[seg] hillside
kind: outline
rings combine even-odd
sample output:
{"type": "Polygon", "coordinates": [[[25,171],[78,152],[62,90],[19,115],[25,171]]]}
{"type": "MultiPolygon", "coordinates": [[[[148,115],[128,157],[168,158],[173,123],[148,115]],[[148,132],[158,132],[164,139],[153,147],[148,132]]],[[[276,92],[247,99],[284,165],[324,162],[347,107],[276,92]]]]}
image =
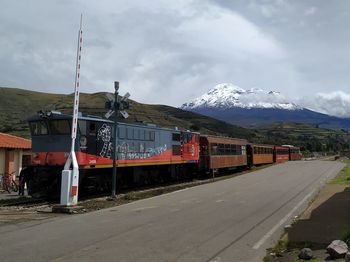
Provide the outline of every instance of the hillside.
{"type": "MultiPolygon", "coordinates": [[[[26,119],[40,110],[58,110],[64,113],[72,114],[73,95],[51,94],[36,92],[14,88],[0,88],[0,132],[4,132],[22,136],[29,137],[29,131],[26,119]]],[[[256,132],[229,124],[222,121],[191,112],[184,111],[180,109],[162,105],[149,105],[143,104],[130,100],[130,109],[128,110],[130,117],[125,121],[132,122],[140,122],[153,123],[159,126],[172,128],[176,126],[183,129],[188,129],[209,134],[221,134],[229,136],[244,138],[253,138],[258,136],[256,132]]],[[[104,107],[106,99],[106,93],[102,93],[86,94],[82,93],[80,97],[80,105],[79,110],[85,114],[103,116],[107,110],[104,107]]]]}
{"type": "Polygon", "coordinates": [[[349,139],[350,135],[348,131],[342,130],[336,131],[336,130],[320,128],[317,126],[312,126],[307,124],[295,123],[276,123],[271,125],[265,126],[259,129],[260,134],[264,137],[264,142],[268,144],[274,143],[277,144],[288,144],[292,141],[294,141],[296,145],[300,146],[303,151],[308,151],[312,152],[315,151],[319,152],[321,151],[336,152],[340,150],[343,150],[349,147],[347,143],[349,139]]]}

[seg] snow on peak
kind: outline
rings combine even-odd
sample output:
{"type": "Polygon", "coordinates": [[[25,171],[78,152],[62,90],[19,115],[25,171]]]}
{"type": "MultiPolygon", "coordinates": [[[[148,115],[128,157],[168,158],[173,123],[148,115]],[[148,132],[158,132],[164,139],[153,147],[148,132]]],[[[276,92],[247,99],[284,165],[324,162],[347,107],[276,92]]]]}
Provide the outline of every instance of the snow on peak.
{"type": "Polygon", "coordinates": [[[292,110],[297,110],[303,108],[291,102],[288,102],[285,97],[278,92],[274,91],[266,91],[262,89],[258,88],[253,88],[246,90],[233,84],[227,83],[217,85],[206,93],[190,102],[182,105],[181,108],[187,110],[191,110],[197,108],[215,108],[226,109],[238,107],[243,108],[251,109],[252,108],[270,108],[292,110]]]}

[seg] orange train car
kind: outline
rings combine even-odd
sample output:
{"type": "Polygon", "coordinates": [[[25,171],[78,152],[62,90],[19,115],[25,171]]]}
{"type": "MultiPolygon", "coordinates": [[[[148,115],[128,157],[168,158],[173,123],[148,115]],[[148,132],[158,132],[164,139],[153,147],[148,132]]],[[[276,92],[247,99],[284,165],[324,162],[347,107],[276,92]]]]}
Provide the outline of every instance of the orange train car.
{"type": "Polygon", "coordinates": [[[273,163],[274,161],[274,146],[270,145],[249,144],[248,144],[247,146],[247,150],[248,162],[249,166],[265,164],[273,163]]]}
{"type": "Polygon", "coordinates": [[[247,166],[247,155],[246,150],[247,140],[243,139],[238,139],[234,138],[213,136],[205,135],[206,136],[201,135],[200,138],[200,170],[210,170],[243,166],[247,166]]]}
{"type": "Polygon", "coordinates": [[[282,163],[288,161],[289,161],[289,148],[285,146],[274,146],[274,162],[277,163],[282,163]]]}

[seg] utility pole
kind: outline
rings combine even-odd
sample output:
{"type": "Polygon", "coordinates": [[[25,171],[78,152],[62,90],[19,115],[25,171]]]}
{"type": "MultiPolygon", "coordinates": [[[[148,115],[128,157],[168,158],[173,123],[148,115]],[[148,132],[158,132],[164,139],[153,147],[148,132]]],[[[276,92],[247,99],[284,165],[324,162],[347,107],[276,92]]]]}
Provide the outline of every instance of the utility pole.
{"type": "Polygon", "coordinates": [[[108,100],[105,104],[105,108],[110,110],[104,115],[108,119],[114,113],[114,117],[113,148],[113,152],[112,157],[113,163],[112,186],[112,193],[111,198],[114,199],[116,198],[116,192],[117,172],[117,163],[118,157],[117,153],[118,145],[117,141],[118,137],[118,114],[120,113],[124,118],[128,118],[128,113],[123,110],[129,109],[129,104],[128,99],[131,95],[127,92],[120,100],[118,91],[119,89],[119,82],[115,80],[114,85],[115,92],[114,97],[108,93],[107,96],[108,100]]]}

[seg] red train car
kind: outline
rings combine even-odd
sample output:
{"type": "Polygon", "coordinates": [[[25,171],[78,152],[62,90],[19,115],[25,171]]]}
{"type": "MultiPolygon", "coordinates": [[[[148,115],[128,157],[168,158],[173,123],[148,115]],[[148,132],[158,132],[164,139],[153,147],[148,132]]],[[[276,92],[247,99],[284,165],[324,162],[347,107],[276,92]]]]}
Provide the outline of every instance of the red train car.
{"type": "MultiPolygon", "coordinates": [[[[199,133],[158,127],[154,125],[118,123],[118,129],[114,130],[112,121],[90,116],[78,116],[78,131],[75,148],[80,174],[80,186],[88,188],[94,187],[101,191],[110,188],[113,161],[112,157],[114,148],[114,137],[118,138],[116,150],[119,184],[127,185],[132,184],[148,184],[159,179],[161,173],[171,173],[171,177],[161,177],[165,180],[170,180],[186,170],[194,170],[198,168],[199,154],[199,133]]],[[[32,160],[32,178],[39,189],[31,188],[32,192],[45,188],[53,188],[57,191],[58,185],[63,167],[70,151],[71,139],[71,125],[72,117],[55,112],[42,112],[28,119],[32,137],[32,149],[34,156],[32,160]]]]}
{"type": "Polygon", "coordinates": [[[274,162],[276,163],[280,163],[284,162],[289,161],[289,148],[284,146],[274,146],[274,162]]]}
{"type": "Polygon", "coordinates": [[[300,160],[301,158],[300,148],[298,147],[296,147],[292,145],[282,145],[289,148],[289,160],[292,161],[300,160]]]}
{"type": "Polygon", "coordinates": [[[249,144],[248,144],[247,147],[248,162],[249,166],[273,163],[274,161],[274,153],[273,155],[274,150],[274,146],[270,145],[249,144]]]}
{"type": "Polygon", "coordinates": [[[247,157],[246,150],[247,140],[225,137],[210,136],[204,135],[206,136],[200,136],[200,170],[210,170],[228,168],[242,166],[247,166],[247,157]]]}
{"type": "Polygon", "coordinates": [[[289,160],[293,161],[298,160],[302,159],[301,158],[300,148],[298,147],[294,147],[290,148],[290,156],[289,160]]]}

